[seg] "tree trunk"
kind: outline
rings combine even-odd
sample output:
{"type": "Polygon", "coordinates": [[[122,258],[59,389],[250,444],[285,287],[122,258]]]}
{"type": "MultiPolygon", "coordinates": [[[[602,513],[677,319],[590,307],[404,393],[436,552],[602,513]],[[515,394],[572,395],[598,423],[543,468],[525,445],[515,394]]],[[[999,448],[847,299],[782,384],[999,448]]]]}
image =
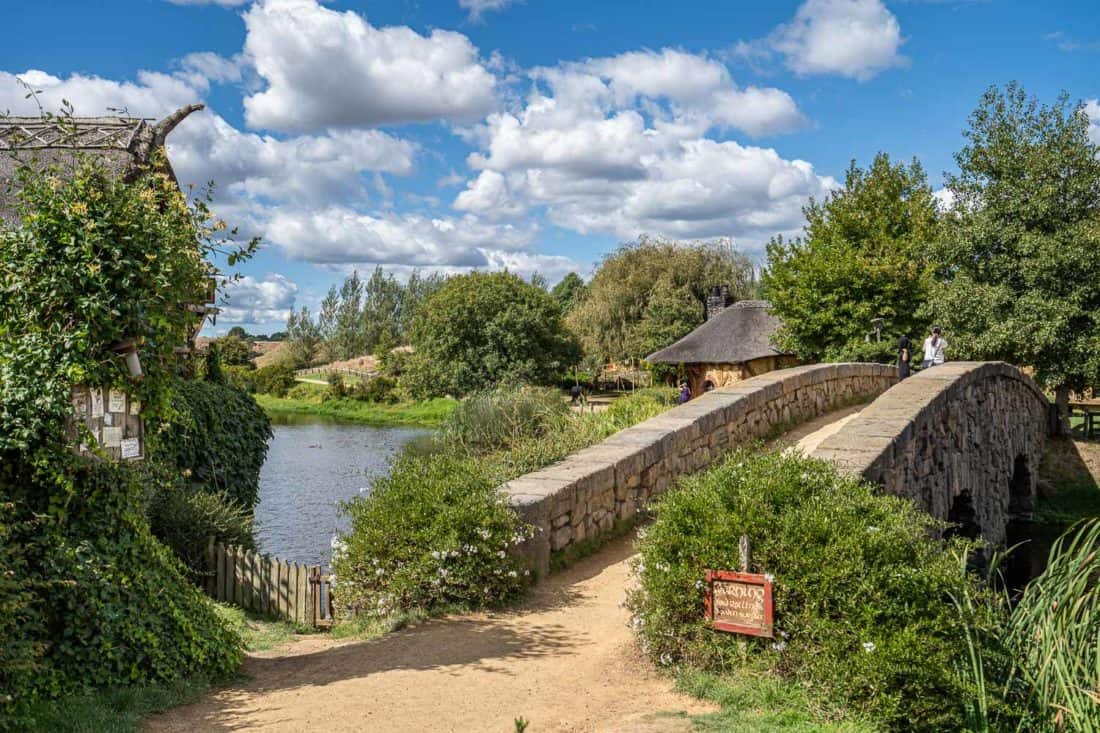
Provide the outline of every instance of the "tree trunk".
{"type": "Polygon", "coordinates": [[[1069,405],[1070,389],[1064,385],[1056,388],[1055,393],[1055,402],[1057,409],[1057,424],[1058,434],[1066,436],[1069,432],[1069,405]]]}

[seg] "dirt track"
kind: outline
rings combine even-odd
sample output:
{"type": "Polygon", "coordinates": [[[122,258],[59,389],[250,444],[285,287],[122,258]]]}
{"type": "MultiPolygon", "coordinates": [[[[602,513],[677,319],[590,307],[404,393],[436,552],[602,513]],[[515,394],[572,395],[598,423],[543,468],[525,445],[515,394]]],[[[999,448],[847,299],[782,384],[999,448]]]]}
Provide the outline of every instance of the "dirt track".
{"type": "MultiPolygon", "coordinates": [[[[506,612],[440,619],[369,642],[337,642],[322,636],[310,636],[276,652],[249,656],[243,671],[252,679],[211,693],[203,701],[148,719],[147,730],[184,732],[241,730],[324,731],[511,733],[519,715],[530,721],[529,733],[656,730],[642,721],[655,711],[708,711],[706,704],[673,692],[671,681],[658,675],[637,652],[622,604],[629,579],[630,539],[623,539],[539,585],[522,607],[506,612]]],[[[683,719],[657,725],[662,730],[683,730],[683,719]]]]}

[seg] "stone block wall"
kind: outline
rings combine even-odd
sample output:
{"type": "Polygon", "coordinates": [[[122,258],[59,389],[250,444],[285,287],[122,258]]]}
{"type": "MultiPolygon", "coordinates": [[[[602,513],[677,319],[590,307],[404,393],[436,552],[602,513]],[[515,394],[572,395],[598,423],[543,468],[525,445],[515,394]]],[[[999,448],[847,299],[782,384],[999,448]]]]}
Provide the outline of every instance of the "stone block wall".
{"type": "Polygon", "coordinates": [[[882,485],[888,493],[908,497],[937,518],[960,522],[968,511],[985,538],[995,544],[1003,543],[1009,518],[1029,512],[1035,498],[1036,478],[1045,439],[1056,424],[1052,405],[1033,381],[1016,367],[1000,362],[951,362],[919,373],[891,388],[813,452],[813,456],[834,461],[843,470],[882,485]]]}
{"type": "Polygon", "coordinates": [[[509,481],[502,488],[519,515],[536,528],[535,536],[521,547],[535,575],[544,576],[549,570],[551,554],[575,549],[579,543],[603,539],[621,522],[631,522],[650,499],[660,494],[680,476],[705,468],[734,447],[773,435],[845,405],[867,402],[888,389],[898,381],[895,367],[873,364],[830,364],[804,366],[770,372],[708,393],[580,451],[551,466],[509,481]]]}

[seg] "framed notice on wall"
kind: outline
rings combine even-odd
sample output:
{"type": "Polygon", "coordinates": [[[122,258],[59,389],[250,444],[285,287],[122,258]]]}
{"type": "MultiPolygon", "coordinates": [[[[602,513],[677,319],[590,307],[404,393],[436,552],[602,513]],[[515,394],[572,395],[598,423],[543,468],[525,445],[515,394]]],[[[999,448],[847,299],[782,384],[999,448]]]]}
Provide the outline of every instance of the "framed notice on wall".
{"type": "Polygon", "coordinates": [[[712,628],[719,631],[766,637],[773,637],[773,614],[772,583],[767,575],[720,570],[707,570],[705,578],[706,586],[705,611],[712,628]]]}

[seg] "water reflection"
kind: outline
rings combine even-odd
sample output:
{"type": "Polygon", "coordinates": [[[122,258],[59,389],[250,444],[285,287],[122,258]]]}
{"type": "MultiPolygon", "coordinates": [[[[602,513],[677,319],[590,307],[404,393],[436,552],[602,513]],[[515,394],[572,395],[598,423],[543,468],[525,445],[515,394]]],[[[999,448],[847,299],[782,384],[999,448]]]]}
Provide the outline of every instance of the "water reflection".
{"type": "Polygon", "coordinates": [[[337,529],[347,529],[346,518],[339,515],[338,504],[359,494],[372,478],[385,471],[392,456],[404,445],[426,431],[413,428],[377,428],[294,415],[273,420],[274,434],[260,478],[260,500],[255,513],[258,526],[257,539],[261,551],[289,560],[313,563],[328,563],[331,537],[337,529]]]}

